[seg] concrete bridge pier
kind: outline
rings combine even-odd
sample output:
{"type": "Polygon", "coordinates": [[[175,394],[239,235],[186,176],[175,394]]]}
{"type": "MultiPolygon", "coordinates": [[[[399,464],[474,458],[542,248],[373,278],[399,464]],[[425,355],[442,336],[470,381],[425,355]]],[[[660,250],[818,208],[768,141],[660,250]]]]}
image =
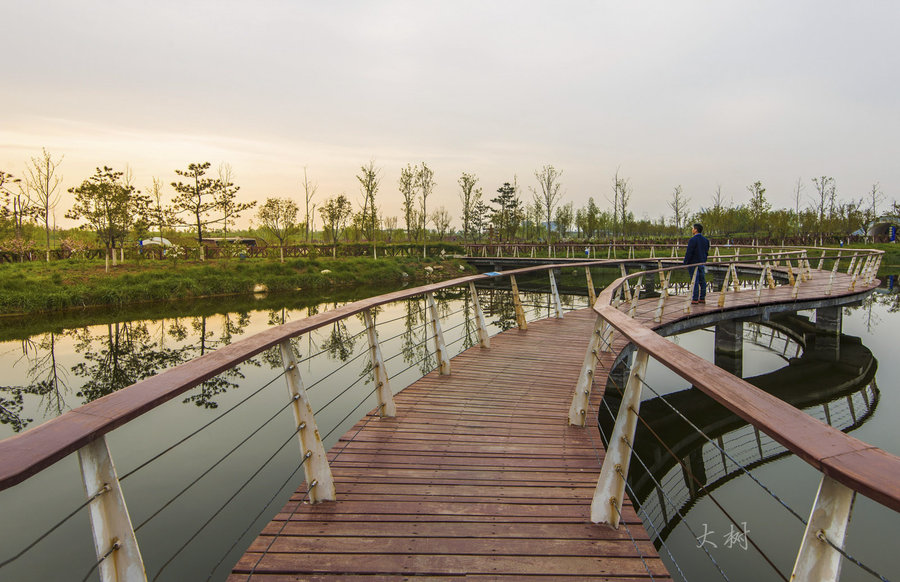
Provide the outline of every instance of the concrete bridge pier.
{"type": "Polygon", "coordinates": [[[743,341],[743,322],[739,320],[723,320],[715,325],[715,340],[714,361],[715,365],[727,371],[737,377],[742,378],[743,367],[742,363],[743,341]]]}
{"type": "Polygon", "coordinates": [[[842,329],[842,307],[838,306],[817,308],[815,325],[816,329],[813,353],[815,358],[827,361],[836,361],[840,359],[840,336],[842,329]]]}
{"type": "Polygon", "coordinates": [[[829,307],[820,307],[816,309],[816,320],[815,324],[817,334],[822,333],[829,333],[833,335],[839,335],[842,330],[842,306],[831,306],[829,307]]]}

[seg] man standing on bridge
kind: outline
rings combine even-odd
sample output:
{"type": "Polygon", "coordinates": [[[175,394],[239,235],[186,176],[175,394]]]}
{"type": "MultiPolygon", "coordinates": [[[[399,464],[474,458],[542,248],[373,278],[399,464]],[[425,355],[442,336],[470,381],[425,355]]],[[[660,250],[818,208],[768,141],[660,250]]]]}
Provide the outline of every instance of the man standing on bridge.
{"type": "Polygon", "coordinates": [[[696,272],[695,282],[692,291],[692,304],[705,303],[706,290],[705,279],[705,267],[702,263],[706,263],[710,246],[710,242],[706,237],[702,235],[703,227],[701,223],[695,223],[692,227],[692,236],[688,243],[683,263],[687,265],[699,265],[690,269],[689,273],[693,279],[695,270],[696,272]]]}

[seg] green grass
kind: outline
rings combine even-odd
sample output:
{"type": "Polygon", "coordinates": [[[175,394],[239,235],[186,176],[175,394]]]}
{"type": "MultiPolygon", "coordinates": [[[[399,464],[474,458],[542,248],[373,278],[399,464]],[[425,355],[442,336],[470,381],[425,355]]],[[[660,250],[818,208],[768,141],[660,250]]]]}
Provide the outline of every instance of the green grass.
{"type": "Polygon", "coordinates": [[[105,272],[103,263],[98,261],[60,261],[0,265],[0,314],[28,313],[80,307],[109,305],[118,306],[151,301],[181,300],[207,296],[252,294],[256,285],[263,285],[271,292],[338,289],[364,285],[383,285],[405,281],[417,283],[453,277],[473,271],[462,261],[449,259],[444,261],[394,257],[374,260],[367,258],[339,258],[295,259],[282,263],[272,260],[227,260],[171,264],[167,262],[131,261],[105,272]],[[430,276],[426,276],[425,266],[444,266],[430,276]]]}

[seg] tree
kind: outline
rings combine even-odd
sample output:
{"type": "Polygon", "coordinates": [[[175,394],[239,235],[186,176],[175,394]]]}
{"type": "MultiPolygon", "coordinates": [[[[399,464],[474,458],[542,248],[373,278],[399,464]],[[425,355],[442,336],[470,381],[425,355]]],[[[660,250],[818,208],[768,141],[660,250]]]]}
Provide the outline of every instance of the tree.
{"type": "Polygon", "coordinates": [[[375,167],[374,159],[369,161],[368,165],[361,166],[360,173],[356,177],[360,184],[364,196],[363,217],[363,226],[366,232],[366,235],[372,243],[373,249],[373,258],[377,259],[376,243],[378,226],[378,219],[377,208],[375,204],[375,197],[378,191],[380,184],[380,180],[379,176],[381,169],[375,167]]]}
{"type": "Polygon", "coordinates": [[[30,164],[26,168],[26,182],[27,194],[34,212],[35,217],[43,222],[46,238],[46,261],[50,261],[50,233],[51,229],[50,222],[52,213],[58,203],[60,194],[58,190],[62,177],[58,175],[57,171],[62,159],[53,160],[52,156],[46,149],[42,149],[42,156],[31,158],[30,164]]]}
{"type": "Polygon", "coordinates": [[[551,224],[553,215],[553,211],[559,202],[561,197],[560,191],[561,185],[559,181],[563,172],[558,170],[552,165],[546,165],[539,171],[533,172],[539,184],[540,191],[532,189],[534,199],[546,220],[547,241],[549,254],[551,241],[551,224]]]}
{"type": "Polygon", "coordinates": [[[800,209],[802,197],[802,193],[804,186],[802,178],[798,178],[794,190],[794,214],[796,230],[796,234],[800,234],[800,209]]]}
{"type": "Polygon", "coordinates": [[[621,233],[623,237],[626,232],[627,219],[629,215],[627,210],[632,193],[632,188],[630,187],[628,178],[619,178],[618,168],[614,176],[614,198],[617,202],[618,209],[614,208],[613,223],[615,229],[617,214],[621,222],[621,233]]]}
{"type": "Polygon", "coordinates": [[[489,224],[490,220],[491,208],[481,200],[479,199],[474,206],[472,217],[472,228],[476,238],[476,240],[480,240],[481,236],[489,224]]]}
{"type": "Polygon", "coordinates": [[[233,171],[231,165],[223,162],[218,169],[218,180],[216,180],[216,188],[214,196],[214,207],[223,216],[220,220],[223,225],[223,235],[227,240],[228,232],[228,225],[230,220],[239,218],[242,212],[254,207],[257,201],[245,202],[237,202],[236,195],[240,187],[233,184],[233,171]]]}
{"type": "Polygon", "coordinates": [[[749,209],[751,217],[751,226],[754,233],[758,231],[760,227],[765,221],[767,215],[771,208],[771,204],[767,202],[765,195],[766,189],[762,186],[761,181],[757,181],[747,187],[751,195],[749,205],[749,209]]]}
{"type": "Polygon", "coordinates": [[[836,190],[833,177],[822,176],[818,178],[815,177],[811,178],[815,185],[818,197],[814,199],[814,207],[818,216],[818,231],[820,235],[824,231],[826,214],[826,208],[832,207],[828,217],[830,218],[833,214],[833,202],[836,190]]]}
{"type": "Polygon", "coordinates": [[[428,217],[426,203],[428,198],[432,193],[435,187],[434,172],[429,168],[425,162],[422,162],[421,167],[417,168],[415,182],[416,188],[419,190],[423,240],[423,258],[427,258],[427,225],[426,221],[428,217]]]}
{"type": "Polygon", "coordinates": [[[673,210],[673,223],[676,229],[679,230],[683,227],[689,213],[688,203],[691,200],[683,194],[683,190],[681,185],[677,185],[674,189],[671,200],[668,202],[668,206],[673,210]]]}
{"type": "Polygon", "coordinates": [[[563,241],[567,236],[568,231],[570,230],[574,220],[574,211],[573,202],[557,206],[554,218],[556,223],[558,238],[563,241]]]}
{"type": "Polygon", "coordinates": [[[415,219],[416,212],[415,205],[416,183],[416,170],[408,163],[406,168],[401,169],[401,173],[399,183],[399,189],[403,199],[402,203],[407,234],[407,241],[412,241],[412,228],[418,223],[415,219]]]}
{"type": "Polygon", "coordinates": [[[188,183],[176,182],[170,183],[177,193],[173,202],[176,212],[189,214],[196,229],[197,242],[202,245],[203,229],[217,221],[209,216],[210,212],[216,208],[216,196],[220,189],[220,181],[205,177],[206,171],[211,167],[209,162],[203,163],[191,163],[186,170],[175,170],[176,174],[188,179],[188,183]]]}
{"type": "Polygon", "coordinates": [[[867,222],[875,221],[878,217],[878,205],[884,200],[884,196],[880,189],[880,184],[876,181],[872,186],[870,191],[867,195],[867,200],[869,204],[866,212],[867,222]]]}
{"type": "Polygon", "coordinates": [[[497,208],[492,208],[493,214],[492,220],[496,226],[501,240],[504,238],[508,241],[515,235],[521,216],[521,202],[517,195],[517,188],[508,182],[505,182],[497,191],[498,195],[490,201],[498,205],[497,208]]]}
{"type": "Polygon", "coordinates": [[[462,203],[462,211],[463,233],[465,242],[469,242],[469,235],[473,234],[475,213],[476,207],[483,194],[481,188],[476,188],[478,178],[473,174],[469,174],[464,171],[458,181],[461,191],[459,196],[462,203]]]}
{"type": "Polygon", "coordinates": [[[310,203],[317,191],[317,184],[308,182],[307,169],[304,165],[304,175],[302,184],[304,192],[306,214],[305,215],[305,231],[307,244],[311,241],[311,234],[312,230],[311,217],[314,221],[314,213],[315,205],[313,205],[312,213],[310,209],[310,203]]]}
{"type": "Polygon", "coordinates": [[[450,227],[451,219],[449,212],[447,211],[445,207],[441,206],[432,213],[431,219],[439,236],[439,240],[443,241],[444,238],[450,227]]]}
{"type": "Polygon", "coordinates": [[[80,186],[68,189],[75,197],[75,204],[66,214],[66,218],[87,220],[81,228],[93,230],[106,249],[108,267],[109,257],[117,242],[123,241],[128,231],[129,224],[136,218],[146,213],[148,199],[139,195],[133,185],[129,184],[123,179],[124,173],[106,166],[96,169],[95,174],[83,182],[80,186]]]}
{"type": "Polygon", "coordinates": [[[340,237],[341,231],[345,228],[347,218],[352,214],[352,207],[348,199],[343,193],[335,197],[331,198],[326,201],[319,210],[325,224],[325,231],[330,234],[333,245],[333,256],[336,257],[336,253],[337,243],[340,237]]]}
{"type": "Polygon", "coordinates": [[[157,227],[158,236],[162,238],[164,229],[169,228],[177,222],[177,218],[174,211],[171,207],[164,206],[162,201],[163,195],[163,185],[160,179],[153,177],[149,193],[149,203],[147,216],[149,223],[149,227],[157,227]]]}
{"type": "Polygon", "coordinates": [[[0,171],[0,193],[3,197],[3,204],[0,208],[0,216],[4,221],[8,220],[12,220],[14,233],[16,238],[21,237],[21,229],[23,221],[28,212],[28,202],[26,194],[22,189],[20,179],[5,171],[0,171]],[[18,192],[14,193],[9,187],[14,184],[18,186],[18,192]]]}
{"type": "Polygon", "coordinates": [[[279,240],[280,261],[284,263],[284,243],[287,237],[297,231],[297,216],[299,209],[297,205],[293,200],[286,198],[277,198],[269,197],[258,210],[257,217],[261,226],[279,240]]]}

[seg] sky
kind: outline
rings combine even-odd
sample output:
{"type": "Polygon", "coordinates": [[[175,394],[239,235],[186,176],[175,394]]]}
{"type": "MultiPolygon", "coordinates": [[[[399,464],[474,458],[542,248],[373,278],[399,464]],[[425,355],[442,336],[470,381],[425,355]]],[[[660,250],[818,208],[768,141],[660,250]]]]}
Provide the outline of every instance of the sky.
{"type": "MultiPolygon", "coordinates": [[[[241,201],[291,196],[302,205],[303,168],[319,187],[314,203],[344,192],[354,204],[363,201],[355,175],[372,159],[382,172],[377,204],[403,225],[398,179],[403,166],[425,162],[435,171],[436,187],[428,208],[447,207],[459,226],[459,175],[474,172],[488,200],[502,183],[517,178],[524,199],[538,186],[534,174],[548,163],[562,171],[562,201],[581,207],[590,197],[608,209],[615,172],[629,179],[633,191],[630,208],[638,219],[672,216],[667,204],[680,184],[692,210],[710,206],[717,186],[734,205],[749,201],[748,185],[760,179],[774,207],[792,207],[799,178],[804,206],[812,202],[814,176],[834,176],[840,200],[860,199],[878,182],[887,204],[900,197],[898,153],[900,90],[900,2],[695,2],[518,2],[416,1],[342,2],[195,0],[115,1],[3,0],[4,27],[0,39],[0,169],[21,177],[26,164],[44,148],[63,159],[59,169],[65,189],[79,184],[98,166],[131,167],[138,188],[146,190],[155,176],[168,186],[190,162],[230,163],[241,201]]],[[[73,226],[64,216],[72,197],[65,192],[56,211],[59,226],[73,226]]]]}

